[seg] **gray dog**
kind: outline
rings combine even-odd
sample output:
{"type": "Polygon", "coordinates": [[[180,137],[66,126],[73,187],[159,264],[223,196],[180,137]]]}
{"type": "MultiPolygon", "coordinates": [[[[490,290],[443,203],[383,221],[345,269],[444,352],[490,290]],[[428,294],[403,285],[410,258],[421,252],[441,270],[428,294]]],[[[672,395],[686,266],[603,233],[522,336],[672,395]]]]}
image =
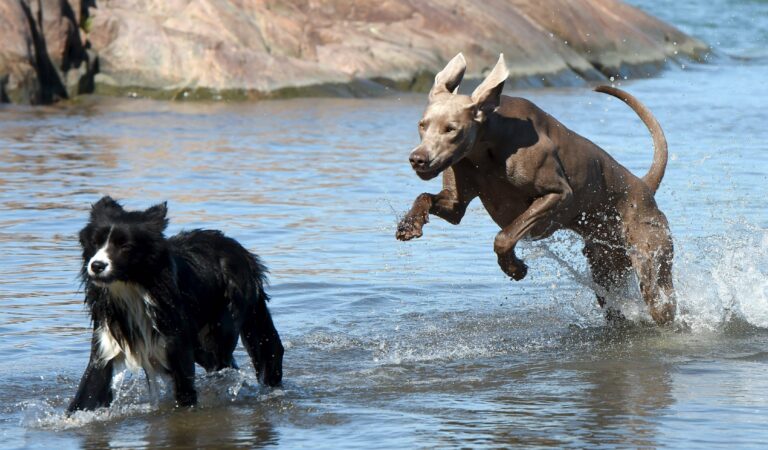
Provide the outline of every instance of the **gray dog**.
{"type": "MultiPolygon", "coordinates": [[[[502,55],[492,71],[470,96],[457,94],[457,90],[466,69],[465,58],[459,53],[437,75],[429,96],[429,103],[418,125],[421,142],[410,154],[410,163],[419,177],[427,181],[443,173],[443,190],[437,194],[423,193],[417,197],[411,209],[399,223],[396,236],[400,241],[420,237],[429,214],[437,215],[453,224],[459,224],[472,198],[479,197],[491,217],[501,228],[495,239],[494,247],[501,269],[515,280],[524,279],[528,268],[515,254],[515,246],[522,238],[543,239],[560,229],[574,230],[585,240],[584,253],[588,260],[600,305],[605,307],[605,295],[634,270],[640,285],[640,291],[654,321],[659,324],[671,323],[675,314],[675,301],[671,270],[673,246],[666,218],[656,205],[654,195],[663,177],[667,161],[667,144],[660,126],[649,110],[632,96],[616,88],[602,86],[595,89],[621,99],[639,115],[652,134],[655,150],[652,166],[643,179],[635,176],[598,146],[569,129],[528,100],[500,95],[509,74],[502,55]]],[[[610,319],[616,311],[606,311],[610,319]]]]}

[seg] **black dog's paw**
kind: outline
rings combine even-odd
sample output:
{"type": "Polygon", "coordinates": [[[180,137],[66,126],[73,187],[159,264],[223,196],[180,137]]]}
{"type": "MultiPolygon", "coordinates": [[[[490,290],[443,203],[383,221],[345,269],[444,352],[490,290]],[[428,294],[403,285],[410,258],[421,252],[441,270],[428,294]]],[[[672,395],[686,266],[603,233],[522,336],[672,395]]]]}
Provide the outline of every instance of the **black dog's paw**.
{"type": "Polygon", "coordinates": [[[176,407],[184,408],[185,407],[194,407],[197,403],[197,396],[196,391],[192,391],[177,393],[175,400],[176,400],[176,407]]]}
{"type": "Polygon", "coordinates": [[[275,387],[280,385],[282,380],[282,367],[277,367],[276,368],[274,364],[266,363],[262,369],[260,376],[260,380],[263,384],[271,387],[275,387]]]}
{"type": "Polygon", "coordinates": [[[271,352],[267,354],[265,358],[258,364],[257,371],[257,379],[263,384],[272,387],[280,385],[282,380],[282,363],[284,350],[282,344],[278,344],[275,348],[271,349],[271,352]]]}

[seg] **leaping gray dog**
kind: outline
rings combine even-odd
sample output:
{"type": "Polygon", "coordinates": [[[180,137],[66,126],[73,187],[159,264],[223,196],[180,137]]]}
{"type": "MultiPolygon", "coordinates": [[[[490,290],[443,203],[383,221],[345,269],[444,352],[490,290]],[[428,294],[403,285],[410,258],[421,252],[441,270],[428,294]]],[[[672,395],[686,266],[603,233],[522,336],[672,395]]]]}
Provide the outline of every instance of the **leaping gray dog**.
{"type": "MultiPolygon", "coordinates": [[[[586,241],[583,253],[587,257],[600,307],[606,307],[606,295],[633,270],[639,279],[640,291],[654,321],[663,324],[673,321],[676,307],[671,271],[673,245],[666,218],[656,205],[654,195],[663,177],[668,159],[667,144],[661,127],[648,109],[632,96],[616,88],[601,86],[595,90],[621,99],[635,111],[651,132],[655,151],[651,169],[641,180],[594,143],[572,131],[528,100],[500,95],[509,74],[502,55],[492,71],[470,96],[457,94],[457,90],[466,69],[466,60],[458,53],[437,76],[429,95],[429,103],[418,125],[421,142],[410,154],[410,163],[419,177],[427,181],[443,173],[443,189],[437,194],[422,193],[398,225],[396,237],[404,241],[420,237],[429,214],[437,215],[453,224],[459,224],[470,202],[478,196],[491,217],[502,229],[495,237],[494,248],[501,269],[516,281],[527,275],[527,266],[515,254],[515,245],[525,237],[537,240],[551,236],[556,230],[569,229],[577,233],[586,241]]],[[[605,310],[610,320],[618,312],[605,310]]]]}

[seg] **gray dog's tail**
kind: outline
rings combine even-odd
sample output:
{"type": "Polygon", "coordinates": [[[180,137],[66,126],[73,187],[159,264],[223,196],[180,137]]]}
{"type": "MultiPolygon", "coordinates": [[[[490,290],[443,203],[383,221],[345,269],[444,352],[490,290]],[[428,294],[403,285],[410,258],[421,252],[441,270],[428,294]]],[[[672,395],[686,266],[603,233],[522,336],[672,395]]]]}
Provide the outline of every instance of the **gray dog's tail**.
{"type": "Polygon", "coordinates": [[[647,127],[652,135],[654,148],[654,156],[652,164],[647,174],[642,178],[646,185],[655,193],[659,186],[664,175],[668,159],[668,151],[667,142],[662,129],[659,123],[650,111],[639,101],[631,95],[619,89],[603,85],[595,88],[595,91],[605,93],[613,96],[623,101],[630,106],[641,119],[647,127]]]}

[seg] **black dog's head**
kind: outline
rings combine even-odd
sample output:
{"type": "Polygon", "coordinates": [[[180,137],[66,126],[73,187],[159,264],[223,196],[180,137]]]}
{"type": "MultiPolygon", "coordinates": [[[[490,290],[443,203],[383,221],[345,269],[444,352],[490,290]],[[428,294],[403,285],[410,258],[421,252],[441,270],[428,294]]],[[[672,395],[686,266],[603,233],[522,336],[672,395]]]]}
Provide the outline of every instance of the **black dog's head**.
{"type": "Polygon", "coordinates": [[[163,234],[168,222],[166,216],[167,210],[166,203],[157,204],[143,211],[127,211],[117,202],[109,196],[105,196],[92,206],[89,223],[79,232],[79,239],[83,252],[83,265],[81,274],[85,282],[91,282],[100,286],[105,286],[115,281],[139,282],[156,273],[164,264],[168,264],[167,245],[163,234]]]}

